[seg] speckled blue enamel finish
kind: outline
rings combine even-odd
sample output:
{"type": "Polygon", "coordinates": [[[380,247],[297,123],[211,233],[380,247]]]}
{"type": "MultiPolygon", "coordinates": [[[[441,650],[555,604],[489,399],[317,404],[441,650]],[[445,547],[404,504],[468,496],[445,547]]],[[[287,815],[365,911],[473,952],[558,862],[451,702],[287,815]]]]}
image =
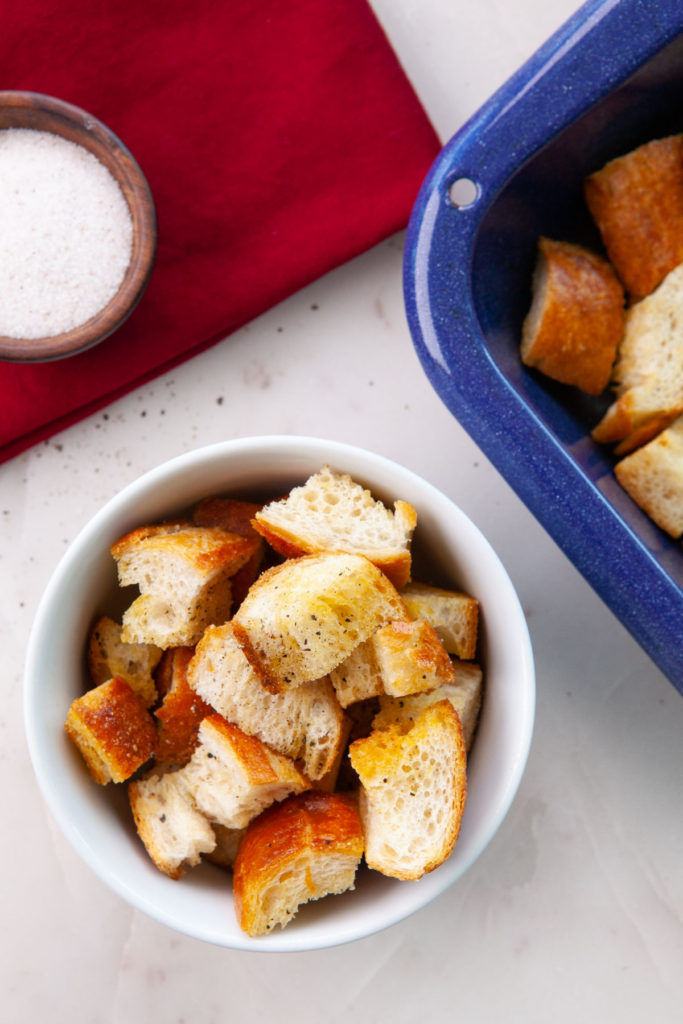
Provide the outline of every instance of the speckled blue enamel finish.
{"type": "Polygon", "coordinates": [[[600,240],[582,201],[582,179],[610,159],[649,139],[683,130],[683,8],[680,0],[604,0],[585,4],[491,99],[449,142],[435,162],[419,194],[408,229],[404,269],[406,312],[416,351],[436,392],[589,582],[681,693],[683,689],[683,551],[639,510],[614,479],[612,451],[591,442],[589,432],[609,402],[609,395],[594,399],[524,369],[519,359],[520,326],[531,301],[531,277],[539,233],[600,248],[600,240]],[[467,207],[453,205],[450,195],[451,184],[464,176],[477,184],[477,198],[467,207]]]}

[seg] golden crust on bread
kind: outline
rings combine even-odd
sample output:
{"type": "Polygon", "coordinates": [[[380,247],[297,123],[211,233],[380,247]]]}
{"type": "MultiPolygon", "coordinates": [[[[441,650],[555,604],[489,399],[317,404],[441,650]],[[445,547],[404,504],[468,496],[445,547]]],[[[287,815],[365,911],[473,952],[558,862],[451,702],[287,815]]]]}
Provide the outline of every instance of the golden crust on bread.
{"type": "Polygon", "coordinates": [[[435,629],[448,653],[464,660],[472,659],[476,656],[479,620],[479,603],[475,598],[462,592],[430,585],[414,579],[399,591],[411,618],[427,619],[435,629]]]}
{"type": "Polygon", "coordinates": [[[586,203],[600,231],[607,253],[631,299],[636,301],[651,293],[674,267],[683,262],[683,135],[675,135],[649,142],[610,162],[586,179],[584,189],[586,203]]]}
{"type": "Polygon", "coordinates": [[[443,684],[431,691],[417,693],[402,697],[396,697],[385,695],[378,699],[379,708],[372,721],[372,728],[379,729],[395,726],[406,732],[412,727],[421,711],[427,706],[445,699],[451,703],[459,717],[467,751],[471,748],[478,720],[483,691],[483,673],[479,665],[453,659],[454,681],[443,684]]]}
{"type": "Polygon", "coordinates": [[[163,656],[162,674],[169,680],[167,691],[160,706],[154,712],[158,725],[158,734],[155,756],[156,763],[165,767],[181,767],[189,761],[197,745],[200,724],[213,710],[189,684],[187,674],[188,667],[194,653],[194,647],[181,647],[167,650],[163,656]]]}
{"type": "Polygon", "coordinates": [[[369,867],[389,876],[405,880],[416,879],[440,865],[451,853],[459,832],[467,791],[467,754],[460,721],[451,703],[444,700],[423,709],[408,732],[395,725],[372,732],[367,738],[354,741],[349,748],[350,762],[360,778],[359,806],[363,827],[366,861],[369,867]]]}
{"type": "Polygon", "coordinates": [[[95,782],[104,785],[111,781],[122,782],[131,776],[154,755],[156,732],[154,722],[143,701],[123,678],[115,677],[90,690],[72,702],[65,723],[65,731],[78,748],[95,782]]]}
{"type": "Polygon", "coordinates": [[[117,563],[119,582],[122,586],[139,585],[140,595],[124,613],[122,639],[127,642],[153,643],[162,648],[194,645],[208,624],[225,621],[231,614],[231,578],[253,555],[259,543],[257,538],[245,538],[216,527],[204,527],[177,522],[170,525],[144,526],[127,534],[112,545],[111,551],[117,563]]]}
{"type": "Polygon", "coordinates": [[[607,260],[580,246],[542,237],[539,241],[537,263],[534,271],[532,304],[523,324],[521,350],[522,361],[527,365],[562,383],[575,386],[588,393],[598,395],[607,387],[618,344],[623,333],[624,299],[623,289],[614,270],[607,260]]]}
{"type": "Polygon", "coordinates": [[[256,547],[253,553],[241,568],[236,571],[231,582],[233,610],[238,607],[251,585],[258,576],[264,561],[265,542],[252,525],[252,519],[263,506],[259,504],[222,496],[211,496],[200,501],[195,508],[193,514],[193,522],[199,526],[219,527],[231,533],[256,541],[256,547]]]}
{"type": "Polygon", "coordinates": [[[424,619],[408,621],[393,621],[378,629],[372,639],[382,679],[384,692],[397,697],[432,689],[454,680],[454,670],[450,658],[433,626],[424,619]]]}
{"type": "Polygon", "coordinates": [[[286,498],[269,503],[256,513],[253,524],[273,548],[287,559],[327,551],[344,551],[364,555],[385,573],[397,588],[410,579],[411,561],[410,541],[417,522],[416,510],[407,502],[396,501],[393,512],[347,474],[337,472],[326,466],[306,480],[304,485],[294,488],[286,498]]]}
{"type": "Polygon", "coordinates": [[[243,828],[258,814],[272,803],[309,788],[312,784],[292,760],[272,750],[255,737],[250,736],[217,714],[212,714],[203,720],[199,732],[199,743],[187,765],[175,772],[191,795],[197,807],[212,822],[216,822],[228,828],[243,828]]]}
{"type": "Polygon", "coordinates": [[[251,823],[241,841],[234,867],[233,887],[235,911],[240,927],[251,936],[264,935],[278,925],[284,927],[295,915],[301,904],[353,888],[357,868],[363,853],[362,829],[355,802],[348,796],[318,791],[311,791],[288,799],[264,812],[251,823]]]}
{"type": "Polygon", "coordinates": [[[387,577],[364,555],[330,551],[289,560],[264,572],[252,587],[233,618],[235,632],[244,651],[265,685],[276,691],[326,676],[382,624],[393,619],[408,618],[404,603],[387,577]]]}

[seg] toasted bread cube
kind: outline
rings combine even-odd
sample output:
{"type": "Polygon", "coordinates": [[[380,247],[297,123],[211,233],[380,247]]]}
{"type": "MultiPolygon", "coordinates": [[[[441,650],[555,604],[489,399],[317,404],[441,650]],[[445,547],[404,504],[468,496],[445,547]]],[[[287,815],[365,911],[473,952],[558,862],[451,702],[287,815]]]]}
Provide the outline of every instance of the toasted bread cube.
{"type": "Polygon", "coordinates": [[[154,673],[163,653],[159,647],[150,644],[126,643],[121,638],[122,626],[110,617],[103,615],[95,622],[90,631],[88,639],[87,656],[89,672],[95,687],[114,677],[122,677],[142,699],[147,707],[151,707],[157,700],[157,692],[154,679],[154,673]]]}
{"type": "Polygon", "coordinates": [[[652,294],[630,308],[626,314],[625,329],[613,375],[617,398],[591,433],[593,439],[602,443],[621,442],[616,453],[624,454],[645,443],[667,426],[683,411],[683,335],[678,324],[683,320],[683,264],[672,271],[652,294]]]}
{"type": "Polygon", "coordinates": [[[265,684],[276,691],[325,677],[382,624],[393,619],[408,618],[405,606],[398,593],[387,577],[365,556],[340,552],[325,552],[289,560],[264,572],[252,587],[233,618],[234,627],[240,643],[265,684]]]}
{"type": "Polygon", "coordinates": [[[213,714],[204,719],[199,730],[199,744],[188,764],[175,773],[192,797],[198,809],[210,820],[231,829],[242,829],[257,815],[272,803],[283,799],[291,793],[298,793],[310,787],[310,782],[298,769],[293,761],[271,750],[257,738],[249,736],[220,716],[213,714]]]}
{"type": "Polygon", "coordinates": [[[347,474],[337,472],[326,466],[306,480],[304,485],[294,488],[285,499],[272,502],[254,515],[254,525],[276,551],[288,558],[325,551],[342,551],[364,555],[384,572],[396,586],[401,586],[410,578],[411,560],[410,543],[417,520],[415,509],[403,500],[395,502],[393,512],[347,474]]]}
{"type": "Polygon", "coordinates": [[[525,364],[562,383],[577,387],[590,394],[600,395],[608,385],[618,345],[623,332],[624,308],[624,292],[616,274],[607,260],[580,246],[541,237],[533,280],[533,296],[531,306],[523,324],[520,354],[525,364]]]}
{"type": "Polygon", "coordinates": [[[432,625],[423,618],[407,622],[403,621],[392,622],[380,628],[372,637],[385,693],[395,696],[402,696],[435,688],[454,679],[454,670],[450,658],[432,625]]]}
{"type": "Polygon", "coordinates": [[[683,262],[683,135],[675,135],[649,142],[626,154],[611,161],[586,179],[584,192],[588,207],[599,229],[609,257],[631,298],[637,300],[651,293],[674,267],[683,262]]]}
{"type": "Polygon", "coordinates": [[[265,688],[237,639],[232,622],[220,626],[207,628],[189,666],[188,675],[190,685],[214,709],[245,732],[256,737],[280,753],[303,762],[304,773],[313,781],[320,779],[330,771],[339,757],[344,740],[344,716],[329,679],[315,680],[278,693],[271,693],[265,688]]]}
{"type": "Polygon", "coordinates": [[[265,542],[252,525],[252,519],[258,513],[262,506],[255,503],[222,496],[211,496],[200,501],[194,509],[193,518],[194,523],[199,526],[217,526],[231,533],[257,541],[257,546],[253,554],[233,576],[231,585],[233,610],[238,607],[251,585],[257,578],[264,561],[265,542]]]}
{"type": "Polygon", "coordinates": [[[683,415],[650,442],[624,458],[615,465],[615,473],[619,482],[637,503],[652,519],[657,525],[671,536],[677,538],[683,535],[683,415]]]}
{"type": "Polygon", "coordinates": [[[451,703],[447,700],[425,707],[408,733],[396,727],[373,731],[367,738],[354,741],[349,748],[351,763],[360,778],[359,806],[363,827],[366,861],[369,867],[391,877],[402,879],[417,879],[436,868],[450,855],[458,836],[466,798],[466,751],[460,721],[451,703]]]}
{"type": "Polygon", "coordinates": [[[479,619],[479,603],[475,598],[462,592],[434,586],[417,581],[412,581],[399,592],[408,610],[410,617],[416,619],[426,619],[435,629],[448,653],[464,660],[472,660],[476,655],[479,619]]]}
{"type": "Polygon", "coordinates": [[[158,723],[158,735],[155,754],[156,763],[166,768],[181,767],[189,761],[199,741],[198,735],[200,724],[213,710],[189,684],[187,676],[188,668],[194,653],[194,648],[188,647],[170,648],[164,652],[160,672],[166,680],[167,691],[160,706],[154,713],[158,723]]]}
{"type": "Polygon", "coordinates": [[[207,625],[226,621],[231,612],[231,578],[253,554],[258,540],[241,537],[216,527],[203,527],[177,522],[139,528],[119,539],[110,549],[117,563],[119,580],[122,586],[138,584],[141,594],[124,613],[122,639],[130,643],[151,643],[163,648],[195,645],[207,625]]]}
{"type": "Polygon", "coordinates": [[[371,637],[362,643],[338,666],[330,672],[330,678],[341,707],[345,708],[378,695],[384,692],[383,678],[378,661],[373,638],[371,637]]]}
{"type": "Polygon", "coordinates": [[[65,723],[65,731],[78,748],[95,782],[103,786],[110,782],[124,782],[153,756],[156,737],[154,722],[143,701],[121,677],[114,678],[90,690],[72,702],[65,723]]]}
{"type": "Polygon", "coordinates": [[[470,662],[462,662],[452,659],[455,676],[453,683],[445,683],[433,690],[425,693],[418,693],[402,697],[383,696],[379,697],[379,709],[372,722],[373,729],[379,729],[396,726],[406,733],[411,728],[424,708],[446,699],[452,704],[460,720],[467,752],[471,749],[482,700],[483,674],[479,666],[470,662]]]}
{"type": "Polygon", "coordinates": [[[252,822],[241,842],[234,868],[233,890],[236,916],[242,930],[254,937],[266,934],[276,926],[285,927],[304,903],[354,888],[356,872],[363,853],[363,837],[357,808],[354,801],[343,795],[314,791],[291,797],[266,811],[252,822]]]}
{"type": "Polygon", "coordinates": [[[216,846],[215,834],[205,816],[199,812],[185,789],[180,783],[175,773],[169,773],[161,776],[153,775],[145,779],[129,783],[128,795],[138,833],[155,865],[172,879],[179,879],[188,868],[197,864],[202,854],[211,852],[216,846]]]}

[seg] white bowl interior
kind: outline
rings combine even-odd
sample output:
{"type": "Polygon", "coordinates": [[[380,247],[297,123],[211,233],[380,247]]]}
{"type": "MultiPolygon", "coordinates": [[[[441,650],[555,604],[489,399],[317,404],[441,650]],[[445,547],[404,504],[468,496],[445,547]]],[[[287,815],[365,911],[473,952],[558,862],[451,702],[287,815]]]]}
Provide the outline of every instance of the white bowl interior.
{"type": "Polygon", "coordinates": [[[297,951],[327,947],[367,936],[404,918],[432,900],[463,873],[486,847],[505,817],[521,779],[531,740],[535,700],[533,657],[525,617],[506,570],[480,531],[445,495],[407,469],[365,450],[329,441],[288,436],[232,440],[185,454],[145,474],[113,498],[74,539],[47,586],[35,619],[27,655],[24,698],[27,737],[36,775],[52,815],[80,855],[105,883],[135,907],[179,932],[226,947],[266,951],[297,951]],[[235,922],[229,875],[208,864],[191,870],[177,883],[154,868],[136,834],[123,787],[94,785],[62,727],[70,702],[88,688],[84,656],[86,632],[97,613],[118,613],[122,597],[109,547],[120,535],[137,526],[172,514],[213,493],[260,497],[280,494],[326,464],[347,472],[390,505],[399,498],[413,503],[419,515],[414,548],[417,567],[438,566],[439,580],[479,598],[482,617],[480,649],[486,688],[478,731],[469,762],[468,795],[460,836],[452,855],[441,867],[416,882],[400,882],[361,869],[355,891],[302,907],[293,923],[263,939],[249,939],[235,922]]]}

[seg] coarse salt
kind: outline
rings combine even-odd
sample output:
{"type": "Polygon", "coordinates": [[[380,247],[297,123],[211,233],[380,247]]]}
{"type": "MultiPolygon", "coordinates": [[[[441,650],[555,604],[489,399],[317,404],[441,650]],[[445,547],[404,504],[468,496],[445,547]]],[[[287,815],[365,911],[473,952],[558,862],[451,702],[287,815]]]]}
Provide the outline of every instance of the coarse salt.
{"type": "Polygon", "coordinates": [[[129,208],[119,186],[107,168],[82,146],[51,133],[32,129],[11,128],[0,130],[0,335],[24,340],[56,335],[80,326],[105,307],[118,290],[130,261],[133,229],[129,208]]]}

